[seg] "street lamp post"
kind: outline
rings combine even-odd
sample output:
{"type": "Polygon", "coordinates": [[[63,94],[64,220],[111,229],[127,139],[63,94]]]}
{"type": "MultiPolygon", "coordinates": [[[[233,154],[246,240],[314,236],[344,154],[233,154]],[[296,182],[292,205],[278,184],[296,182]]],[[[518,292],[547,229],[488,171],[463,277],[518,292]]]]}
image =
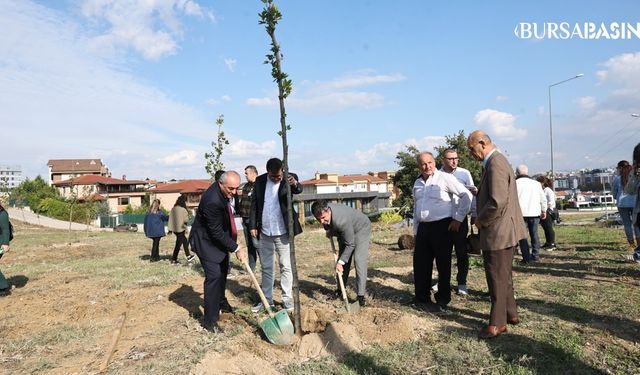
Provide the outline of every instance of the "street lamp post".
{"type": "Polygon", "coordinates": [[[552,103],[551,96],[551,88],[566,82],[579,78],[583,76],[583,73],[575,75],[575,76],[556,83],[552,84],[548,86],[549,111],[549,121],[550,143],[550,152],[551,170],[552,188],[555,192],[556,181],[554,171],[554,164],[553,141],[552,115],[551,105],[552,103]]]}

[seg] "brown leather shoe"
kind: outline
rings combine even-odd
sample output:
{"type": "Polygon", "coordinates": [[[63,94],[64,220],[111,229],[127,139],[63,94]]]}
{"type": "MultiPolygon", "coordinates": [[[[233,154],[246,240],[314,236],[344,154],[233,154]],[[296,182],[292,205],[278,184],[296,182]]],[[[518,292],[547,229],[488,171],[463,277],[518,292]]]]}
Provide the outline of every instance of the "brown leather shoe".
{"type": "Polygon", "coordinates": [[[517,315],[516,317],[510,318],[507,319],[507,323],[511,325],[517,325],[521,322],[519,317],[517,315]]]}
{"type": "Polygon", "coordinates": [[[498,336],[502,333],[507,332],[507,326],[505,325],[499,326],[489,325],[479,333],[479,338],[483,339],[487,339],[494,338],[498,336]]]}

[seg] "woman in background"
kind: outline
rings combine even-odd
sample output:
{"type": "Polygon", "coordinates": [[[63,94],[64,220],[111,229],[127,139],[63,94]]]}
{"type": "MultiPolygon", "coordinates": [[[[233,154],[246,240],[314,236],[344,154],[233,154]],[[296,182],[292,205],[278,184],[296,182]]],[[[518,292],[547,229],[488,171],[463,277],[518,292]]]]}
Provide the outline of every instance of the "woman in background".
{"type": "Polygon", "coordinates": [[[174,249],[171,261],[172,264],[178,264],[177,259],[181,245],[184,249],[187,260],[190,264],[195,257],[189,253],[189,244],[186,233],[188,218],[188,211],[186,205],[186,199],[184,195],[180,195],[177,199],[170,213],[169,217],[168,228],[170,232],[173,232],[176,237],[174,249]]]}
{"type": "Polygon", "coordinates": [[[636,202],[636,194],[625,194],[624,187],[629,183],[629,178],[633,168],[627,160],[623,160],[618,163],[616,169],[617,173],[612,183],[612,194],[616,200],[617,208],[622,220],[626,237],[628,242],[631,247],[636,248],[636,242],[640,246],[640,229],[636,226],[633,225],[633,212],[636,202]]]}
{"type": "MultiPolygon", "coordinates": [[[[10,227],[8,213],[0,203],[0,258],[4,255],[2,254],[9,252],[10,248],[10,227]]],[[[6,294],[10,290],[9,285],[1,271],[0,273],[0,294],[6,294]]]]}
{"type": "Polygon", "coordinates": [[[150,261],[155,262],[160,260],[159,251],[159,247],[160,239],[165,236],[165,232],[164,223],[168,221],[168,217],[164,212],[160,210],[160,200],[155,199],[150,206],[144,220],[144,230],[146,237],[151,238],[153,242],[152,243],[151,256],[150,261]]]}
{"type": "Polygon", "coordinates": [[[540,176],[535,179],[541,183],[547,203],[546,216],[544,220],[540,220],[540,224],[543,229],[545,237],[545,242],[542,248],[551,251],[555,250],[555,231],[553,227],[554,221],[558,219],[558,214],[556,208],[556,197],[552,187],[551,189],[552,183],[550,179],[544,176],[540,176]]]}
{"type": "MultiPolygon", "coordinates": [[[[629,174],[629,180],[624,189],[625,193],[636,197],[636,200],[632,216],[634,228],[638,229],[640,225],[640,143],[638,143],[633,150],[633,160],[632,169],[629,174]]],[[[622,255],[626,260],[633,261],[640,264],[640,245],[638,245],[632,255],[622,255]]]]}

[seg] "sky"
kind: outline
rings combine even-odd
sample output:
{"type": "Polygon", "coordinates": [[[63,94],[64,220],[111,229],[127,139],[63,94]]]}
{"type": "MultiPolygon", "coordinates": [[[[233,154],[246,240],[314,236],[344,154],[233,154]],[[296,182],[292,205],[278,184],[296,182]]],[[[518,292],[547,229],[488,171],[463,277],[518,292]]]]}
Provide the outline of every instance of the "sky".
{"type": "MultiPolygon", "coordinates": [[[[349,174],[398,169],[394,157],[409,144],[427,152],[444,143],[444,136],[481,129],[487,132],[514,166],[525,163],[533,173],[550,171],[549,95],[551,91],[554,163],[556,171],[610,167],[622,159],[630,160],[633,147],[640,139],[640,104],[640,35],[620,31],[629,25],[640,33],[639,1],[428,1],[328,0],[321,2],[286,0],[275,2],[284,15],[275,32],[284,54],[283,69],[293,81],[293,92],[285,103],[288,118],[289,168],[303,179],[312,178],[315,172],[349,174]]],[[[283,157],[277,89],[269,65],[263,64],[271,42],[258,16],[264,5],[260,0],[0,0],[0,130],[0,165],[19,165],[25,177],[46,176],[48,159],[101,158],[115,177],[165,179],[206,178],[204,153],[210,152],[217,137],[216,117],[224,115],[223,130],[230,143],[221,156],[226,168],[240,171],[254,163],[261,174],[269,157],[283,157]]]]}

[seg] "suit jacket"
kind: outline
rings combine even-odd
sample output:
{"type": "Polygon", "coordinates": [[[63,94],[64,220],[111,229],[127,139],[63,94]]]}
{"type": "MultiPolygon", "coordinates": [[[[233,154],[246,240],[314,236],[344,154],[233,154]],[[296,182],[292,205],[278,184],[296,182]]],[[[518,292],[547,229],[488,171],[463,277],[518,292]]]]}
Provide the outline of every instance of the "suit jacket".
{"type": "MultiPolygon", "coordinates": [[[[268,176],[266,173],[257,177],[254,186],[254,195],[251,204],[251,211],[249,223],[249,229],[257,229],[259,234],[261,232],[262,224],[262,216],[264,205],[265,193],[268,176]]],[[[288,222],[287,193],[286,185],[288,182],[283,179],[279,185],[278,196],[280,209],[286,228],[288,228],[288,222]]],[[[288,174],[292,176],[299,182],[295,186],[291,186],[291,194],[297,194],[301,193],[303,189],[297,175],[293,173],[288,174]]],[[[302,232],[302,228],[299,222],[297,215],[294,210],[293,215],[294,223],[293,221],[294,235],[298,235],[302,232]]]]}
{"type": "Polygon", "coordinates": [[[231,228],[231,220],[235,219],[229,216],[228,207],[229,201],[222,193],[220,189],[219,183],[215,182],[205,191],[200,201],[190,235],[189,236],[189,241],[193,251],[197,253],[199,257],[219,263],[225,260],[229,253],[234,252],[237,248],[237,243],[232,239],[231,228]]]}
{"type": "Polygon", "coordinates": [[[356,244],[364,241],[368,242],[371,234],[371,223],[368,217],[361,212],[342,204],[332,203],[327,204],[331,210],[331,221],[328,227],[332,235],[337,235],[341,251],[340,260],[346,264],[356,248],[356,244]]]}
{"type": "Polygon", "coordinates": [[[487,162],[479,186],[477,196],[477,218],[483,226],[479,232],[480,236],[480,246],[483,251],[500,250],[515,246],[519,240],[527,237],[523,223],[523,219],[518,200],[516,184],[516,178],[511,166],[505,156],[496,150],[487,162]]]}

